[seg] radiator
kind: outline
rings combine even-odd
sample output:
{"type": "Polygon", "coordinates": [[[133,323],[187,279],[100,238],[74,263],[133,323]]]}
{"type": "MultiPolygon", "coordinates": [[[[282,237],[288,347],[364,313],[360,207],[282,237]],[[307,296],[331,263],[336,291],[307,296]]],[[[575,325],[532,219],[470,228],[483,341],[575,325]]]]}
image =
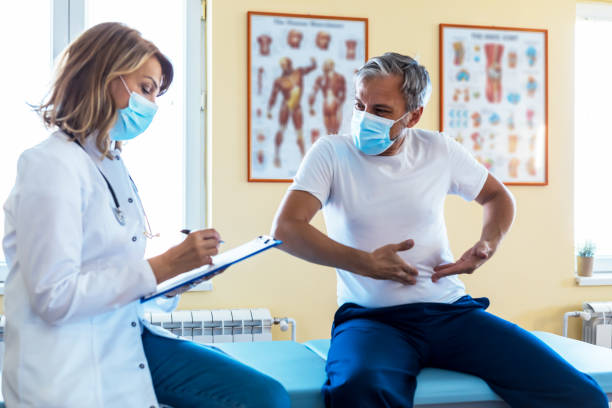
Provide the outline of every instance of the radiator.
{"type": "Polygon", "coordinates": [[[567,322],[569,317],[580,317],[582,321],[582,340],[588,343],[609,348],[612,348],[612,302],[584,302],[582,311],[566,312],[564,318],[563,336],[567,336],[567,322]]]}
{"type": "Polygon", "coordinates": [[[179,336],[200,343],[252,342],[257,341],[272,341],[272,325],[279,324],[282,331],[287,330],[290,324],[292,329],[292,340],[295,341],[296,333],[296,325],[294,320],[290,318],[273,318],[267,308],[257,308],[255,309],[191,310],[176,311],[171,313],[146,313],[144,317],[154,325],[162,327],[179,336]]]}
{"type": "MultiPolygon", "coordinates": [[[[263,308],[249,309],[201,310],[177,311],[170,313],[145,313],[145,318],[154,325],[160,326],[175,334],[199,343],[247,342],[262,341],[272,341],[272,325],[279,325],[282,331],[287,331],[290,325],[292,341],[296,341],[296,323],[294,319],[285,317],[281,318],[273,318],[268,309],[263,308]]],[[[2,361],[2,351],[4,343],[5,316],[0,314],[0,368],[2,361]]]]}
{"type": "MultiPolygon", "coordinates": [[[[294,319],[285,317],[281,318],[273,318],[268,309],[262,308],[255,309],[207,310],[176,311],[171,313],[145,313],[145,319],[172,332],[189,340],[204,344],[228,342],[239,342],[272,341],[271,327],[279,324],[281,331],[286,331],[291,324],[291,335],[292,341],[296,341],[296,323],[294,319]]],[[[4,335],[6,320],[4,315],[0,315],[0,373],[2,369],[4,353],[4,335]]]]}

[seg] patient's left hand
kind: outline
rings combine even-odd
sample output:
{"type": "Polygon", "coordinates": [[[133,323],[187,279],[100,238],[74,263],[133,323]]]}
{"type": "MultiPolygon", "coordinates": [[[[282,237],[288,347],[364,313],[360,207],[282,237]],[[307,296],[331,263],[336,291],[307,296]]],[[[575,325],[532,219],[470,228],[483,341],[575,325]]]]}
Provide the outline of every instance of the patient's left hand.
{"type": "Polygon", "coordinates": [[[437,266],[433,269],[434,273],[431,278],[433,282],[437,282],[441,278],[458,274],[470,274],[487,261],[493,254],[494,250],[489,242],[480,240],[474,246],[465,252],[457,262],[437,266]]]}
{"type": "Polygon", "coordinates": [[[211,279],[217,275],[223,272],[227,268],[223,268],[208,276],[202,278],[191,283],[182,286],[172,291],[165,294],[166,298],[171,298],[190,290],[194,287],[203,282],[211,279]]]}

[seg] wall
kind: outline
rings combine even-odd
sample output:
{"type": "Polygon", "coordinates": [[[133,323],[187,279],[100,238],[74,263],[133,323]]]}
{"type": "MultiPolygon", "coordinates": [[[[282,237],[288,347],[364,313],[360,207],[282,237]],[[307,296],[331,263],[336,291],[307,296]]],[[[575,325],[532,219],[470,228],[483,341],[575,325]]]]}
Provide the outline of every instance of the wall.
{"type": "MultiPolygon", "coordinates": [[[[306,0],[286,1],[264,0],[209,0],[208,19],[209,93],[208,134],[210,138],[209,174],[211,199],[211,221],[228,243],[238,243],[268,231],[276,209],[287,188],[286,184],[246,183],[247,130],[246,119],[246,11],[263,11],[365,17],[369,18],[371,56],[391,50],[420,56],[420,61],[429,69],[434,85],[433,96],[418,126],[437,130],[439,96],[438,23],[447,23],[542,28],[549,30],[549,185],[545,187],[511,187],[517,201],[518,213],[514,227],[493,259],[464,280],[471,296],[488,296],[491,300],[490,311],[531,330],[543,330],[560,333],[564,311],[580,309],[582,301],[610,299],[610,287],[585,288],[576,286],[573,279],[573,33],[576,0],[465,0],[459,4],[451,0],[377,1],[374,9],[370,0],[306,0]]],[[[294,317],[298,322],[299,340],[327,337],[336,306],[335,291],[336,280],[333,270],[309,264],[279,251],[272,251],[233,268],[214,280],[214,292],[186,294],[180,304],[180,308],[269,307],[274,314],[294,317]]],[[[450,196],[445,207],[452,249],[457,257],[478,239],[481,225],[480,207],[450,196]]],[[[578,325],[575,321],[569,333],[578,337],[578,325]]],[[[314,220],[317,226],[323,228],[321,215],[314,220]]]]}

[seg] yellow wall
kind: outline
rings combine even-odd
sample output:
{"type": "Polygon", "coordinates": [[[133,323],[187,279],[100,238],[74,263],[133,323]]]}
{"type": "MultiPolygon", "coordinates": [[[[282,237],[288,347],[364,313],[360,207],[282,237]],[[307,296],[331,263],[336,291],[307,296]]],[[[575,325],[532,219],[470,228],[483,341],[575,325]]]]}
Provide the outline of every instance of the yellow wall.
{"type": "MultiPolygon", "coordinates": [[[[583,288],[573,282],[573,32],[576,0],[414,0],[410,1],[390,0],[294,0],[208,0],[209,48],[209,94],[208,133],[212,150],[209,158],[212,223],[229,243],[240,243],[268,230],[277,206],[287,188],[287,184],[247,183],[246,64],[246,14],[247,10],[364,17],[369,17],[370,56],[391,50],[420,56],[420,61],[428,68],[434,83],[434,93],[419,126],[431,129],[438,129],[438,23],[447,23],[542,28],[549,30],[549,185],[545,187],[512,187],[518,206],[518,215],[513,229],[494,258],[473,275],[464,278],[471,296],[488,296],[492,303],[489,310],[530,330],[542,330],[560,333],[564,311],[580,309],[582,301],[611,299],[611,287],[583,288]]],[[[214,280],[214,292],[185,294],[180,304],[181,308],[267,307],[276,315],[288,315],[298,320],[298,340],[327,337],[335,308],[335,274],[332,269],[311,265],[276,249],[233,268],[214,280]]],[[[452,197],[447,201],[446,212],[452,249],[457,256],[474,243],[480,234],[481,214],[480,207],[452,197]]],[[[578,337],[578,325],[575,321],[571,333],[578,337]]],[[[322,227],[322,218],[317,216],[316,225],[322,227]]]]}

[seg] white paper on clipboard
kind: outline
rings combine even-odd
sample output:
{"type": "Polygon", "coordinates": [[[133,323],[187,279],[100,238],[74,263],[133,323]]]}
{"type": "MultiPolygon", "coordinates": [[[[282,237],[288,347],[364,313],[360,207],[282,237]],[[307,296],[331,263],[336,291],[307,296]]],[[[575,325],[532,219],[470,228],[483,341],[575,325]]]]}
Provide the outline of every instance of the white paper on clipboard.
{"type": "Polygon", "coordinates": [[[255,239],[239,246],[212,257],[213,261],[212,265],[207,265],[178,275],[159,284],[155,292],[141,298],[141,303],[155,298],[171,291],[177,288],[212,274],[219,270],[241,261],[259,253],[282,243],[270,236],[262,235],[255,239]]]}

